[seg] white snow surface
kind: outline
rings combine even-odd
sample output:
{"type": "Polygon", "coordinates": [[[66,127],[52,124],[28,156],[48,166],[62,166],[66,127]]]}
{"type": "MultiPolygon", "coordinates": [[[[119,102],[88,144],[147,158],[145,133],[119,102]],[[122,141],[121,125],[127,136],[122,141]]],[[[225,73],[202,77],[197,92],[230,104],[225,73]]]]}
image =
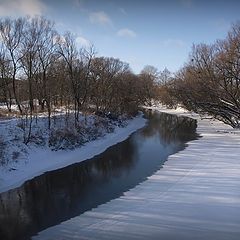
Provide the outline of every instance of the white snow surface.
{"type": "MultiPolygon", "coordinates": [[[[52,151],[49,147],[45,146],[41,147],[32,145],[27,149],[27,154],[19,161],[14,162],[9,164],[5,167],[0,167],[0,192],[4,192],[8,190],[19,186],[26,181],[44,173],[45,172],[65,167],[74,163],[80,162],[93,157],[99,154],[104,151],[109,147],[128,138],[128,136],[134,132],[138,129],[143,127],[147,120],[143,118],[143,114],[139,114],[138,116],[128,121],[127,127],[115,127],[114,132],[105,134],[105,136],[93,141],[85,143],[86,144],[82,146],[73,150],[66,150],[52,151]]],[[[11,119],[0,122],[0,128],[2,136],[5,132],[4,138],[12,138],[14,134],[17,134],[16,130],[16,121],[11,119]]],[[[17,146],[12,145],[12,149],[17,146]]],[[[23,144],[19,147],[21,147],[25,144],[23,144]]]]}
{"type": "Polygon", "coordinates": [[[161,111],[183,115],[190,116],[198,120],[197,132],[203,137],[188,143],[188,147],[182,151],[170,156],[161,169],[133,189],[125,192],[124,196],[111,201],[81,215],[40,232],[34,239],[113,239],[162,239],[166,240],[181,239],[187,240],[197,239],[240,240],[240,234],[240,131],[232,129],[221,122],[201,117],[196,114],[186,113],[183,109],[171,110],[160,108],[161,111]]]}

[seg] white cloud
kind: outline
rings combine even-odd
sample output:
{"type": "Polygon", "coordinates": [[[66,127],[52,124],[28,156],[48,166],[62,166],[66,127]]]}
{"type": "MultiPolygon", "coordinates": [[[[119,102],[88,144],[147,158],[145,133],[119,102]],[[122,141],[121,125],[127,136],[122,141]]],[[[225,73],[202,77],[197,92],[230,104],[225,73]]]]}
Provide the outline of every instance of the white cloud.
{"type": "Polygon", "coordinates": [[[167,39],[163,41],[162,40],[162,45],[165,47],[175,47],[180,48],[185,46],[185,44],[182,40],[178,39],[167,39]]]}
{"type": "Polygon", "coordinates": [[[98,11],[100,12],[93,12],[89,14],[89,18],[90,22],[94,24],[105,25],[112,25],[112,21],[108,15],[104,12],[102,11],[98,11]]]}
{"type": "Polygon", "coordinates": [[[76,43],[80,45],[82,47],[89,47],[91,44],[89,40],[81,36],[78,36],[76,39],[76,43]]]}
{"type": "Polygon", "coordinates": [[[42,0],[1,0],[0,7],[0,16],[14,16],[27,15],[31,16],[38,15],[42,15],[42,14],[46,7],[41,1],[42,0]]]}
{"type": "Polygon", "coordinates": [[[137,36],[137,35],[133,30],[126,28],[122,28],[124,29],[120,29],[117,33],[118,36],[122,37],[126,37],[133,38],[137,36]]]}

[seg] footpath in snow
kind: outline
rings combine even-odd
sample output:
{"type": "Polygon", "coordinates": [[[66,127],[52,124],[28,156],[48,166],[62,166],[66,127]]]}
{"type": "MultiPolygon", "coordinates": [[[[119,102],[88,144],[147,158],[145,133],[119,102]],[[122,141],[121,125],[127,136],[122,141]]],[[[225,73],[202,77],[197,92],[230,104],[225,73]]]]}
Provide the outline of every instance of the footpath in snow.
{"type": "Polygon", "coordinates": [[[45,230],[33,239],[73,239],[81,236],[81,239],[145,239],[162,239],[167,240],[180,239],[189,240],[195,239],[239,240],[240,233],[240,133],[219,122],[206,119],[201,120],[199,116],[181,112],[168,111],[166,109],[162,111],[186,115],[198,119],[198,125],[197,131],[202,136],[200,139],[189,142],[186,149],[171,156],[161,169],[142,183],[119,198],[111,201],[81,215],[45,230]]]}
{"type": "MultiPolygon", "coordinates": [[[[0,166],[0,193],[19,186],[26,181],[43,173],[49,171],[61,168],[69,165],[75,163],[91,158],[100,153],[104,151],[109,147],[128,138],[128,136],[134,132],[138,129],[143,127],[147,120],[143,118],[143,114],[141,114],[136,117],[128,121],[127,127],[115,127],[114,132],[105,134],[105,136],[93,141],[87,143],[79,148],[77,148],[74,150],[65,150],[53,151],[48,147],[32,147],[29,149],[28,156],[27,160],[23,161],[19,161],[13,164],[14,170],[10,171],[0,166]]],[[[14,123],[10,120],[7,126],[11,128],[11,123],[14,129],[14,123]]]]}

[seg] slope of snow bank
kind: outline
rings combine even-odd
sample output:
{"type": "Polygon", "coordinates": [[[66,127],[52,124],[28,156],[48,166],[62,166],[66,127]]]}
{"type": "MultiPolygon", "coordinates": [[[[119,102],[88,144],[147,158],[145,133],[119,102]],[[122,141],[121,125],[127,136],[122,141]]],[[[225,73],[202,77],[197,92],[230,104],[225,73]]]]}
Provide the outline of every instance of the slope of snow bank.
{"type": "MultiPolygon", "coordinates": [[[[28,152],[28,159],[24,161],[19,161],[13,164],[12,169],[15,170],[9,171],[4,168],[0,168],[0,193],[16,187],[20,186],[23,182],[39,175],[45,172],[61,168],[74,163],[80,162],[87,159],[91,158],[96,155],[102,152],[112,145],[113,145],[126,139],[129,135],[145,125],[146,121],[141,114],[129,121],[126,127],[116,127],[113,133],[109,133],[102,137],[98,139],[87,143],[83,146],[74,150],[67,150],[53,151],[48,147],[38,148],[40,147],[32,147],[28,152]]],[[[12,127],[11,125],[12,121],[10,119],[8,126],[12,127]]]]}
{"type": "Polygon", "coordinates": [[[161,111],[194,117],[198,120],[198,133],[203,137],[188,143],[188,147],[182,151],[170,156],[161,169],[142,183],[119,198],[111,201],[81,215],[40,232],[34,239],[74,239],[79,237],[83,239],[129,239],[171,239],[186,240],[199,239],[238,240],[240,235],[240,132],[232,129],[219,121],[201,118],[197,115],[185,112],[181,109],[173,110],[154,108],[161,111]]]}

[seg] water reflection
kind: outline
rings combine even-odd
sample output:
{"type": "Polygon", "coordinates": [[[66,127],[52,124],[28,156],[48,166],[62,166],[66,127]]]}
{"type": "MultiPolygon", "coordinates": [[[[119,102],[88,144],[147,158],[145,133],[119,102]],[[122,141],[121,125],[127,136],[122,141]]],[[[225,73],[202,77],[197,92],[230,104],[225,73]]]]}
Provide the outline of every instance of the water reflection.
{"type": "Polygon", "coordinates": [[[21,187],[9,191],[0,195],[0,239],[30,239],[31,236],[44,229],[76,216],[101,204],[111,200],[120,196],[126,191],[134,187],[160,168],[169,155],[183,149],[186,142],[196,138],[196,121],[188,118],[178,117],[172,115],[147,111],[146,116],[149,120],[147,126],[133,134],[126,140],[109,148],[103,153],[89,160],[58,170],[46,173],[42,175],[24,183],[21,187]]]}

